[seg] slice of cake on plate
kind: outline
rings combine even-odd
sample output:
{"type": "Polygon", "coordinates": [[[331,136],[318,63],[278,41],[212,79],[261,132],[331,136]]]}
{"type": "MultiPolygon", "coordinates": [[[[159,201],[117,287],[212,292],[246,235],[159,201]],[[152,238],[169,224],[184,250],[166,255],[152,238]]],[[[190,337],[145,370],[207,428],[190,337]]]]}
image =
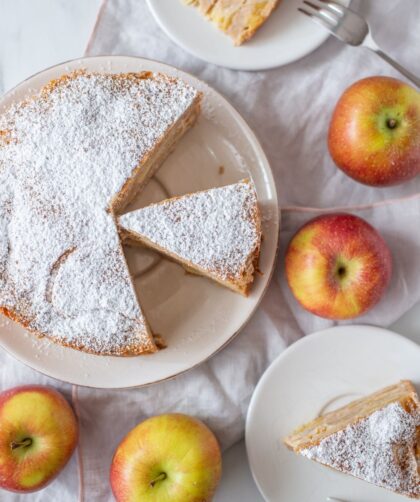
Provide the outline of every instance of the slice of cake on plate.
{"type": "Polygon", "coordinates": [[[416,499],[420,499],[420,402],[414,386],[408,381],[402,381],[397,384],[383,389],[318,418],[302,426],[285,439],[285,444],[298,454],[342,472],[356,477],[392,491],[416,499]]]}
{"type": "Polygon", "coordinates": [[[200,106],[200,93],[180,79],[149,72],[122,74],[103,74],[78,71],[52,81],[37,94],[7,109],[0,118],[0,309],[36,335],[47,337],[63,345],[96,354],[133,355],[156,351],[158,347],[139,304],[123,254],[115,218],[153,174],[177,142],[196,119],[200,106]]]}
{"type": "Polygon", "coordinates": [[[123,238],[128,241],[146,246],[181,264],[187,270],[200,275],[208,277],[237,292],[247,295],[254,278],[254,273],[258,262],[261,240],[261,222],[254,185],[248,179],[234,184],[169,199],[121,216],[119,222],[123,238]]]}
{"type": "Polygon", "coordinates": [[[256,32],[266,21],[280,0],[186,0],[186,3],[194,5],[210,20],[216,24],[218,28],[232,38],[234,45],[240,45],[251,38],[256,32]]]}

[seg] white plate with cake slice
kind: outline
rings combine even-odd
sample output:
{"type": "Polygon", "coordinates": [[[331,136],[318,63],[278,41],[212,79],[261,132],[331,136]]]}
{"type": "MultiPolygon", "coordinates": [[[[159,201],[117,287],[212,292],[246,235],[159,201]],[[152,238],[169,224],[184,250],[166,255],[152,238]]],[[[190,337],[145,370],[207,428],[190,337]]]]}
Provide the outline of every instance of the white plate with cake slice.
{"type": "Polygon", "coordinates": [[[420,424],[411,396],[412,387],[409,381],[420,391],[420,346],[409,340],[388,330],[371,326],[338,326],[305,337],[290,347],[275,360],[262,377],[251,400],[246,423],[246,446],[252,474],[264,498],[269,502],[285,501],[290,502],[326,502],[327,499],[349,502],[394,502],[406,500],[403,496],[371,483],[377,483],[416,491],[420,496],[420,488],[408,473],[417,472],[416,462],[404,463],[405,441],[414,441],[412,457],[416,440],[416,425],[410,425],[412,419],[402,409],[411,411],[416,423],[420,424]],[[369,483],[334,469],[347,470],[360,477],[369,478],[369,483]],[[411,470],[399,471],[401,465],[409,466],[411,470]],[[397,403],[412,403],[398,408],[397,403]],[[287,448],[284,442],[285,438],[293,451],[287,448]],[[395,457],[388,454],[396,451],[400,452],[395,457]],[[382,390],[381,394],[370,395],[382,390]]]}
{"type": "MultiPolygon", "coordinates": [[[[275,186],[269,164],[255,136],[241,117],[221,95],[194,77],[164,64],[135,57],[105,56],[75,60],[48,69],[28,79],[3,97],[0,104],[2,110],[35,94],[50,81],[75,70],[104,73],[159,72],[181,79],[202,93],[202,111],[196,123],[175,146],[171,154],[126,210],[131,211],[168,198],[229,185],[250,177],[254,185],[261,213],[263,240],[257,275],[247,297],[220,285],[214,280],[187,273],[181,266],[149,250],[126,246],[125,253],[142,311],[153,333],[162,337],[168,347],[153,354],[127,357],[91,354],[52,342],[47,337],[38,338],[7,318],[1,318],[0,345],[16,358],[47,375],[74,384],[105,388],[120,388],[146,385],[173,377],[201,363],[219,350],[239,332],[257,307],[269,283],[274,266],[278,243],[279,213],[275,186]]],[[[89,255],[78,257],[77,250],[70,249],[57,258],[58,271],[54,268],[53,281],[46,290],[46,301],[53,304],[59,315],[71,319],[66,325],[59,324],[60,329],[68,328],[74,320],[74,326],[80,329],[80,322],[92,321],[91,307],[101,300],[96,290],[79,290],[80,295],[76,298],[77,288],[64,294],[65,286],[71,278],[71,266],[77,266],[77,274],[90,289],[94,283],[107,295],[107,288],[99,281],[91,283],[89,273],[97,266],[89,255]],[[86,273],[83,269],[83,259],[90,267],[86,273]]],[[[99,107],[90,117],[80,116],[80,127],[85,127],[101,113],[99,107]]],[[[92,146],[80,135],[81,148],[74,154],[84,163],[83,150],[92,146]]],[[[116,120],[125,119],[115,101],[116,120]]],[[[98,320],[108,329],[99,312],[108,301],[106,297],[98,312],[98,320]]],[[[67,333],[63,339],[77,346],[80,340],[70,340],[67,333]]],[[[46,255],[51,253],[52,243],[46,243],[46,255]]],[[[35,326],[46,320],[40,313],[35,326]]],[[[37,192],[29,188],[29,194],[34,196],[37,201],[37,192]]],[[[75,117],[64,118],[64,126],[75,117]]],[[[99,270],[109,279],[103,265],[99,270]]],[[[87,343],[96,348],[91,336],[87,343]]],[[[29,145],[24,152],[29,153],[34,145],[29,145]]],[[[115,298],[115,305],[121,305],[121,299],[115,298]]],[[[89,183],[80,189],[91,190],[89,183]]],[[[56,130],[51,129],[50,133],[59,136],[56,130]]],[[[18,252],[16,247],[7,253],[18,252]]],[[[55,200],[51,206],[54,215],[55,200]]],[[[34,231],[26,225],[27,232],[34,231]]],[[[15,225],[12,232],[19,232],[15,225]]],[[[79,106],[77,98],[73,106],[79,106]]],[[[105,99],[101,90],[100,99],[105,99]]],[[[14,266],[9,271],[16,273],[14,266]]],[[[30,269],[17,265],[23,270],[30,269]]],[[[122,113],[127,109],[121,106],[122,113]]]]}
{"type": "MultiPolygon", "coordinates": [[[[279,0],[275,9],[271,10],[276,1],[266,0],[260,2],[250,1],[245,2],[235,1],[236,8],[225,1],[196,0],[196,6],[187,4],[194,4],[194,0],[147,0],[150,9],[161,28],[171,39],[185,50],[201,59],[217,65],[239,70],[264,70],[282,66],[300,59],[316,49],[327,40],[329,33],[297,10],[302,5],[302,0],[279,0]],[[238,46],[241,36],[241,30],[246,38],[251,33],[255,34],[238,46]],[[218,21],[229,33],[227,34],[217,27],[218,21]],[[260,27],[254,29],[249,26],[254,21],[260,27]],[[265,16],[266,22],[260,23],[265,16]]],[[[350,5],[350,0],[339,0],[344,5],[350,5]]]]}

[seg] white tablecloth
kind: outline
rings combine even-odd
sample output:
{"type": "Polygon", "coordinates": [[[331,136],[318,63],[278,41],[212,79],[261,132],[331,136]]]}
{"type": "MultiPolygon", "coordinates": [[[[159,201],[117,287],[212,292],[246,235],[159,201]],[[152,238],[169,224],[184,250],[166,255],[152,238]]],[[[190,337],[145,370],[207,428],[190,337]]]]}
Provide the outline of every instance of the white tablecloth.
{"type": "MultiPolygon", "coordinates": [[[[88,49],[88,54],[130,54],[161,60],[194,74],[216,88],[232,102],[256,132],[269,158],[277,184],[279,199],[283,210],[280,255],[272,283],[259,309],[242,333],[225,349],[203,365],[171,381],[141,389],[126,391],[108,391],[71,387],[42,376],[0,351],[0,377],[1,389],[25,383],[46,383],[63,390],[73,403],[80,418],[81,434],[79,449],[67,468],[48,488],[29,497],[1,492],[0,501],[72,502],[80,498],[87,502],[112,500],[108,480],[109,467],[114,449],[128,430],[149,415],[171,411],[185,412],[202,418],[216,433],[223,447],[228,447],[242,436],[248,403],[259,377],[271,361],[289,344],[303,335],[334,324],[303,312],[290,295],[283,277],[283,251],[293,232],[306,220],[328,209],[339,207],[365,218],[381,232],[392,250],[394,262],[394,274],[388,293],[379,305],[356,322],[388,326],[420,299],[420,177],[404,185],[385,189],[371,188],[355,183],[334,167],[326,148],[326,132],[331,112],[341,92],[354,81],[369,75],[385,75],[400,76],[379,59],[365,50],[347,47],[332,39],[315,52],[300,61],[279,69],[263,72],[237,72],[207,64],[189,55],[169,40],[156,24],[143,0],[107,0],[104,5],[88,49]]],[[[370,20],[379,43],[416,73],[420,74],[420,2],[416,0],[364,0],[358,7],[370,20]]]]}

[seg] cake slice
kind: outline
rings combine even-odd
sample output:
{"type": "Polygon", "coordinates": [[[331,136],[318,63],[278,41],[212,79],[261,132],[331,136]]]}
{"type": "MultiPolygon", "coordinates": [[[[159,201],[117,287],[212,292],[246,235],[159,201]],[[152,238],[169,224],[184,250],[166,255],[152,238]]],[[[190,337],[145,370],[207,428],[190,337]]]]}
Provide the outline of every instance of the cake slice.
{"type": "Polygon", "coordinates": [[[302,426],[285,439],[285,444],[296,453],[347,474],[349,474],[376,485],[415,499],[420,499],[420,402],[413,384],[409,381],[402,381],[397,384],[383,389],[318,418],[302,426]]]}
{"type": "Polygon", "coordinates": [[[199,9],[203,14],[207,14],[217,1],[218,0],[185,0],[185,4],[186,3],[190,5],[193,5],[199,8],[199,9]]]}
{"type": "Polygon", "coordinates": [[[208,277],[237,292],[247,295],[253,281],[259,255],[261,239],[261,222],[254,185],[247,179],[234,184],[169,199],[121,216],[119,222],[124,240],[149,247],[180,264],[187,270],[200,275],[208,277]]]}
{"type": "Polygon", "coordinates": [[[216,24],[218,28],[232,38],[234,45],[240,45],[251,38],[261,26],[268,18],[277,5],[280,0],[185,0],[189,4],[195,5],[210,20],[216,24]]]}
{"type": "Polygon", "coordinates": [[[116,224],[116,217],[155,172],[177,142],[194,122],[200,110],[200,93],[182,80],[161,74],[146,72],[122,74],[93,73],[77,71],[50,82],[36,95],[10,107],[0,117],[0,310],[38,336],[45,336],[60,344],[95,354],[108,355],[133,355],[154,352],[159,348],[140,306],[127,267],[116,224]]]}

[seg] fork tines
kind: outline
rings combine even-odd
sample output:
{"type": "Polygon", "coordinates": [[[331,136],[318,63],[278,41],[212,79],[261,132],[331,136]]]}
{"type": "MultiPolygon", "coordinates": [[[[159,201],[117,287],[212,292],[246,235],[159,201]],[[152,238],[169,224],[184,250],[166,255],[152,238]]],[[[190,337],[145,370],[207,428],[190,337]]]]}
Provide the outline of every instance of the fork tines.
{"type": "Polygon", "coordinates": [[[312,18],[328,29],[334,28],[344,13],[343,7],[339,4],[333,1],[327,0],[303,0],[304,7],[298,7],[298,10],[302,13],[312,18]]]}

